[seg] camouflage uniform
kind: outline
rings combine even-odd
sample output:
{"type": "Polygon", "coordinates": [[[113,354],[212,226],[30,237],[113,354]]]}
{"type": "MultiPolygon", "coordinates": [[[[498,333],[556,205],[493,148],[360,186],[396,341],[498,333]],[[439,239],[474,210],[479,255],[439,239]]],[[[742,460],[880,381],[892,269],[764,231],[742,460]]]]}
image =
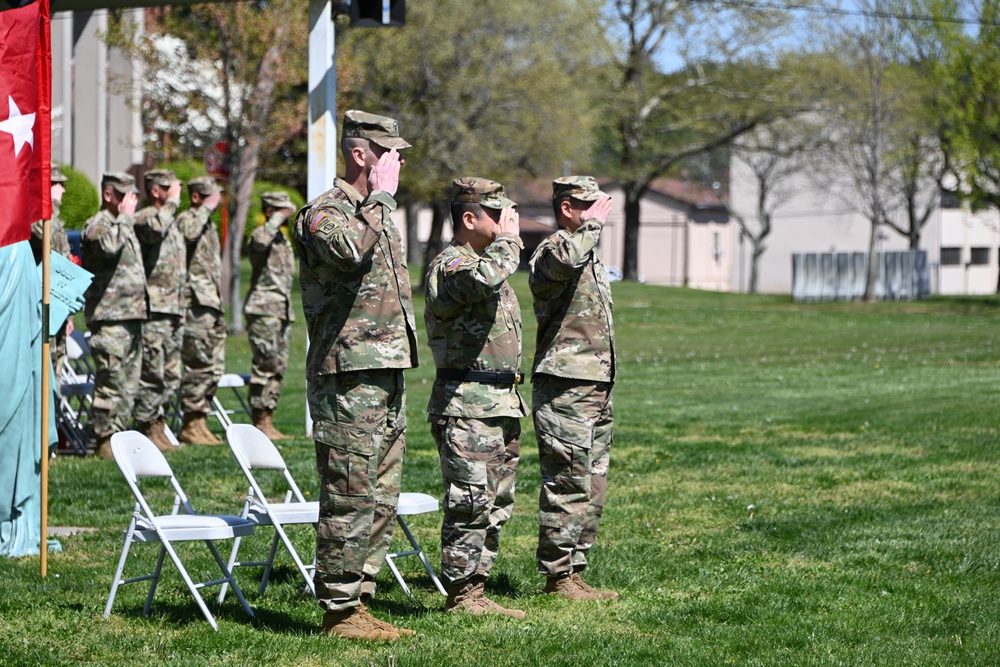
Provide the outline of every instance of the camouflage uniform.
{"type": "MultiPolygon", "coordinates": [[[[143,357],[139,391],[134,410],[136,422],[148,424],[165,417],[165,407],[180,388],[181,380],[181,348],[183,340],[184,293],[186,275],[186,253],[185,240],[175,222],[174,216],[180,199],[170,198],[159,208],[149,206],[135,213],[135,232],[142,249],[149,301],[150,317],[143,327],[143,357]]],[[[147,193],[152,184],[167,188],[177,179],[172,171],[155,170],[145,173],[147,193]]]]}
{"type": "MultiPolygon", "coordinates": [[[[375,191],[364,197],[343,179],[336,179],[333,188],[308,204],[297,215],[292,238],[300,259],[300,288],[310,341],[307,358],[308,397],[321,487],[315,589],[320,605],[330,613],[358,606],[362,593],[374,594],[374,580],[386,557],[394,528],[405,442],[406,415],[403,369],[417,367],[416,329],[406,263],[398,231],[388,216],[397,204],[387,191],[375,191]]],[[[387,148],[410,146],[398,136],[396,120],[349,110],[345,115],[343,136],[367,138],[387,148]]]]}
{"type": "MultiPolygon", "coordinates": [[[[532,402],[542,475],[540,496],[538,562],[539,572],[554,578],[582,571],[587,566],[587,554],[594,543],[605,500],[610,449],[612,442],[612,390],[615,373],[615,356],[611,290],[596,248],[603,226],[597,219],[584,220],[575,233],[562,229],[540,243],[531,260],[530,284],[538,326],[533,378],[532,402]]],[[[554,201],[569,196],[588,203],[605,196],[591,177],[565,177],[554,181],[554,201]]]]}
{"type": "MultiPolygon", "coordinates": [[[[59,216],[60,201],[52,199],[52,214],[50,224],[50,248],[67,259],[72,259],[71,249],[63,223],[59,216]]],[[[54,336],[50,346],[50,352],[53,370],[58,378],[66,357],[66,323],[64,323],[54,336]]],[[[42,260],[43,231],[43,221],[39,220],[31,224],[31,236],[29,240],[36,264],[40,264],[42,260]]],[[[67,177],[63,175],[58,165],[52,163],[51,170],[51,183],[64,183],[68,181],[67,177]]]]}
{"type": "MultiPolygon", "coordinates": [[[[290,243],[280,229],[286,217],[276,210],[263,226],[258,227],[252,234],[248,246],[248,254],[252,270],[251,285],[244,307],[244,313],[247,319],[247,333],[253,357],[250,391],[250,404],[252,409],[273,412],[277,406],[290,352],[291,324],[295,320],[291,299],[291,293],[295,270],[294,254],[290,243]]],[[[293,206],[284,193],[265,193],[262,197],[264,204],[279,209],[293,206]]]]}
{"type": "MultiPolygon", "coordinates": [[[[528,413],[516,388],[517,380],[494,384],[451,379],[455,371],[484,370],[518,374],[521,360],[521,315],[516,295],[505,280],[517,269],[523,244],[516,235],[501,234],[479,255],[471,246],[454,242],[428,265],[425,318],[428,340],[438,371],[427,410],[438,449],[445,489],[442,534],[442,569],[452,591],[471,578],[487,578],[498,554],[500,531],[512,514],[521,434],[519,419],[528,413]]],[[[501,184],[484,179],[468,178],[456,180],[454,199],[498,209],[515,204],[505,197],[501,184]]]]}
{"type": "MultiPolygon", "coordinates": [[[[184,367],[181,395],[182,411],[186,414],[205,415],[211,411],[213,398],[224,371],[226,329],[221,294],[222,267],[219,235],[211,219],[212,211],[203,206],[189,208],[178,215],[175,222],[187,244],[187,281],[185,291],[186,313],[181,354],[184,367]]],[[[212,177],[196,177],[187,184],[190,191],[210,196],[219,190],[212,177]]]]}
{"type": "MultiPolygon", "coordinates": [[[[82,266],[95,275],[85,294],[85,318],[91,333],[90,346],[95,368],[93,411],[93,433],[98,442],[127,429],[133,402],[137,393],[141,364],[141,327],[149,312],[140,245],[135,235],[131,217],[123,214],[114,217],[108,210],[103,209],[87,221],[82,232],[82,266]]],[[[104,174],[101,187],[110,186],[120,193],[135,191],[133,177],[120,172],[104,174]]]]}

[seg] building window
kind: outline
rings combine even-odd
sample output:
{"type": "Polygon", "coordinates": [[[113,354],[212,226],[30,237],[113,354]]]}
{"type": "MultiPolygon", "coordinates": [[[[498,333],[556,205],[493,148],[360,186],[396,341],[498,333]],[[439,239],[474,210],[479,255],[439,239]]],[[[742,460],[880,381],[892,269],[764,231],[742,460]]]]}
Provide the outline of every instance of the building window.
{"type": "Polygon", "coordinates": [[[940,190],[940,207],[943,209],[956,209],[960,208],[961,204],[958,192],[942,188],[940,190]]]}
{"type": "Polygon", "coordinates": [[[961,248],[953,247],[946,248],[942,247],[940,253],[940,262],[941,266],[956,266],[961,264],[961,248]]]}
{"type": "Polygon", "coordinates": [[[990,264],[990,259],[991,249],[987,247],[975,247],[971,249],[970,265],[976,265],[978,266],[990,264]]]}

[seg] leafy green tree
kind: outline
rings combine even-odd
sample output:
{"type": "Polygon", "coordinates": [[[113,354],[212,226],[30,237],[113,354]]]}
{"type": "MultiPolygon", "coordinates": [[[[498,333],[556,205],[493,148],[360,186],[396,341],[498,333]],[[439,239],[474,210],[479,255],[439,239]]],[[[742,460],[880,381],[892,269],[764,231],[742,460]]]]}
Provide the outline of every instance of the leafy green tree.
{"type": "Polygon", "coordinates": [[[224,139],[230,147],[229,178],[229,234],[223,250],[223,293],[229,304],[233,330],[243,330],[239,267],[241,248],[257,175],[265,156],[304,131],[307,99],[303,91],[307,77],[307,4],[293,0],[250,0],[243,2],[212,3],[170,8],[161,24],[141,36],[127,24],[117,24],[109,33],[107,41],[142,61],[145,69],[144,124],[153,130],[148,153],[161,161],[177,157],[199,157],[215,140],[224,139]]]}
{"type": "Polygon", "coordinates": [[[721,146],[783,113],[781,76],[765,56],[786,23],[786,12],[772,4],[682,0],[617,0],[607,3],[607,21],[617,39],[610,57],[609,73],[604,86],[606,107],[603,151],[605,169],[620,180],[624,193],[625,228],[623,273],[626,280],[637,280],[640,225],[640,203],[653,180],[668,173],[689,157],[721,146]],[[680,55],[684,63],[673,72],[663,73],[658,62],[668,45],[680,55]]]}
{"type": "MultiPolygon", "coordinates": [[[[979,30],[972,34],[959,30],[947,20],[938,20],[936,42],[944,46],[946,57],[937,71],[938,103],[937,107],[943,122],[943,137],[953,169],[960,179],[963,194],[976,206],[1000,207],[1000,0],[979,0],[974,6],[979,30]]],[[[941,19],[947,19],[956,8],[946,3],[931,5],[941,19]]]]}
{"type": "Polygon", "coordinates": [[[588,168],[598,99],[602,93],[596,69],[609,52],[598,22],[600,3],[596,0],[553,0],[542,4],[531,0],[487,1],[476,3],[474,12],[465,0],[410,3],[405,27],[394,29],[350,29],[339,43],[338,67],[350,73],[339,77],[341,110],[359,108],[393,117],[400,122],[401,133],[414,146],[403,154],[406,160],[399,193],[401,203],[429,202],[434,212],[432,232],[425,254],[425,263],[439,252],[441,233],[447,213],[451,180],[472,174],[506,182],[513,178],[560,175],[567,160],[577,169],[588,168]]]}
{"type": "Polygon", "coordinates": [[[89,180],[85,174],[67,165],[61,165],[61,171],[68,179],[65,185],[66,190],[63,196],[60,211],[60,218],[67,229],[81,229],[87,220],[97,212],[100,207],[100,200],[97,188],[89,180]]]}

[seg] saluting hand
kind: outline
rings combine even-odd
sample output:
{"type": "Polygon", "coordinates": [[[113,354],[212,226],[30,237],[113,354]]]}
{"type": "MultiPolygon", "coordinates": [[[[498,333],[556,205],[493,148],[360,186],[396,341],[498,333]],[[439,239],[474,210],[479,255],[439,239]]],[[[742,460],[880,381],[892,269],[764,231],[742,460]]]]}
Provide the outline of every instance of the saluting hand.
{"type": "Polygon", "coordinates": [[[205,197],[203,201],[203,205],[210,211],[214,211],[218,206],[221,200],[222,194],[221,192],[217,192],[212,194],[205,197]]]}
{"type": "Polygon", "coordinates": [[[380,190],[394,196],[398,187],[400,168],[402,163],[399,152],[393,148],[380,156],[377,163],[372,169],[368,178],[369,191],[380,190]]]}
{"type": "Polygon", "coordinates": [[[181,192],[181,184],[178,180],[171,183],[171,184],[168,190],[167,195],[168,199],[179,199],[181,192]]]}
{"type": "Polygon", "coordinates": [[[513,234],[515,236],[519,236],[519,215],[514,207],[506,207],[502,209],[499,223],[493,227],[493,236],[494,240],[501,233],[513,234]]]}
{"type": "Polygon", "coordinates": [[[119,206],[119,214],[131,216],[134,214],[138,200],[136,193],[132,192],[126,192],[119,206]]]}
{"type": "Polygon", "coordinates": [[[597,200],[585,211],[581,215],[580,220],[598,220],[602,225],[606,223],[611,211],[611,196],[606,196],[597,200]]]}

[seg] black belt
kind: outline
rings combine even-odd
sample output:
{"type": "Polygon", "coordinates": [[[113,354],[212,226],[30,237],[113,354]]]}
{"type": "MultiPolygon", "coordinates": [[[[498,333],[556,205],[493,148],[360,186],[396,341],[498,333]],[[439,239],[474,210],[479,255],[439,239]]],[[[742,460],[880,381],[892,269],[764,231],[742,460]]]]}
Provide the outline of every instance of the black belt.
{"type": "Polygon", "coordinates": [[[437,369],[436,380],[441,381],[473,382],[486,384],[509,385],[523,384],[524,376],[519,372],[483,370],[437,369]]]}

